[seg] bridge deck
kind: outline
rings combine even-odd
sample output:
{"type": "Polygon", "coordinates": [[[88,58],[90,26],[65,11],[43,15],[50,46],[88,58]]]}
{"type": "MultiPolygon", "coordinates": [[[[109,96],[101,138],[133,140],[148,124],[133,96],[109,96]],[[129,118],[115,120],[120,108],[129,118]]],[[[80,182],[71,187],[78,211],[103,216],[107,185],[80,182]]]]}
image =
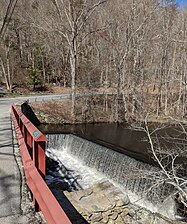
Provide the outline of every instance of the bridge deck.
{"type": "Polygon", "coordinates": [[[0,102],[0,223],[4,223],[8,224],[17,222],[18,223],[26,223],[27,221],[26,216],[21,215],[22,211],[21,210],[21,177],[20,173],[15,157],[14,152],[15,146],[13,141],[11,121],[9,111],[9,106],[4,103],[5,102],[0,102]]]}

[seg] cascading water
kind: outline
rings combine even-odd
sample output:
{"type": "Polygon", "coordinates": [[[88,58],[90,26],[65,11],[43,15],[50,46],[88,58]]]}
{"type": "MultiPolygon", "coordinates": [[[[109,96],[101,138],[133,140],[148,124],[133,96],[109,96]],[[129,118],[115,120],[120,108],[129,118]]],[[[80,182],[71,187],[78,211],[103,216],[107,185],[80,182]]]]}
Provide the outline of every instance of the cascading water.
{"type": "Polygon", "coordinates": [[[115,183],[119,184],[125,191],[131,192],[139,196],[139,198],[145,198],[152,202],[157,203],[166,198],[171,190],[167,188],[167,194],[166,192],[166,188],[159,186],[158,190],[152,187],[154,183],[153,174],[159,173],[161,171],[159,169],[150,165],[136,160],[130,157],[112,150],[89,141],[73,135],[67,135],[62,134],[58,135],[49,135],[48,138],[49,139],[48,148],[52,148],[60,150],[75,157],[84,163],[86,166],[94,168],[98,171],[103,174],[110,179],[115,183]]]}

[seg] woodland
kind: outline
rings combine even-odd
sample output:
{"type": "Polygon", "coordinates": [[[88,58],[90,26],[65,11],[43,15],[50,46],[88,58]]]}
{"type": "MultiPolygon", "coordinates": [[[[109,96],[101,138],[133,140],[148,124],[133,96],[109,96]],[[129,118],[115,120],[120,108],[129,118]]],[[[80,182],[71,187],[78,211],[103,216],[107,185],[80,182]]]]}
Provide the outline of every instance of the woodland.
{"type": "MultiPolygon", "coordinates": [[[[161,169],[160,175],[154,174],[155,186],[160,186],[166,183],[176,189],[176,194],[185,208],[181,210],[186,214],[187,203],[186,182],[186,177],[181,174],[181,167],[175,163],[177,157],[186,155],[186,140],[187,132],[183,125],[187,118],[187,9],[179,7],[174,0],[28,0],[0,0],[0,88],[9,93],[14,94],[22,89],[32,92],[45,92],[51,86],[67,89],[71,94],[71,100],[63,108],[69,103],[69,113],[74,119],[79,110],[84,119],[97,108],[96,118],[109,117],[108,121],[114,122],[133,121],[146,121],[139,129],[146,132],[152,153],[155,160],[161,169]],[[166,118],[178,123],[181,128],[181,133],[186,136],[176,147],[174,151],[163,152],[158,142],[152,137],[156,132],[149,129],[148,120],[155,121],[165,121],[166,118]],[[170,168],[166,167],[162,160],[170,157],[170,168]]],[[[57,103],[53,101],[48,110],[55,114],[57,103]]],[[[173,143],[180,139],[172,139],[173,143]]],[[[42,106],[46,110],[46,105],[42,106]]]]}
{"type": "MultiPolygon", "coordinates": [[[[8,6],[7,0],[0,0],[1,37],[0,48],[0,78],[1,84],[6,86],[7,91],[14,92],[16,88],[23,86],[35,90],[41,89],[45,90],[47,84],[70,88],[72,97],[71,106],[71,114],[75,114],[76,104],[76,92],[91,93],[102,92],[101,103],[105,111],[112,108],[113,121],[136,119],[143,119],[148,113],[154,117],[174,117],[181,120],[187,116],[187,78],[186,74],[187,60],[187,10],[179,8],[174,1],[142,0],[45,0],[11,0],[8,6]],[[113,93],[110,97],[107,93],[113,93]]],[[[95,101],[86,99],[87,108],[95,101]]]]}

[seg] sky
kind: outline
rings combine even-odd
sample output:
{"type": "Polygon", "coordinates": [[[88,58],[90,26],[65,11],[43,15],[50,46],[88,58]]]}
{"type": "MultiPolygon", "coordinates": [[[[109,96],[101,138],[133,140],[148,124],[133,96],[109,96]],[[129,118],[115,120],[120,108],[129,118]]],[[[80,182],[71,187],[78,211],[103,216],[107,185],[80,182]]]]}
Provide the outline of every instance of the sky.
{"type": "Polygon", "coordinates": [[[176,3],[178,3],[180,7],[185,6],[183,5],[187,5],[187,0],[176,0],[176,3]]]}

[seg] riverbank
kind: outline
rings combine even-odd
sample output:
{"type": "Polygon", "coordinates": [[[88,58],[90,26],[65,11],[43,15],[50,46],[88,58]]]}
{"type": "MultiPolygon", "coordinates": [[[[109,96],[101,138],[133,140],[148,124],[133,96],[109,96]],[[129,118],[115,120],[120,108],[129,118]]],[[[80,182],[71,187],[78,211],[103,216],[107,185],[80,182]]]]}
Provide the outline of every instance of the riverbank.
{"type": "MultiPolygon", "coordinates": [[[[82,96],[78,98],[76,102],[75,114],[73,117],[71,114],[71,100],[69,99],[65,99],[61,100],[51,101],[36,103],[32,103],[31,105],[38,118],[41,122],[41,123],[58,124],[70,124],[93,123],[99,123],[103,122],[112,123],[115,121],[115,107],[113,107],[110,101],[106,103],[105,96],[97,95],[93,96],[82,96]]],[[[114,98],[114,96],[110,96],[110,98],[114,98]]],[[[121,117],[120,121],[122,122],[123,120],[121,117]]]]}
{"type": "Polygon", "coordinates": [[[54,100],[42,102],[32,102],[31,106],[41,122],[45,124],[73,124],[96,123],[122,123],[127,122],[132,124],[135,126],[140,126],[145,123],[146,118],[148,123],[156,123],[160,125],[166,126],[171,125],[187,125],[187,121],[186,117],[181,118],[177,114],[169,115],[165,115],[161,112],[158,116],[154,113],[147,113],[136,116],[136,115],[127,114],[124,107],[121,107],[118,114],[118,118],[116,121],[116,108],[114,104],[115,99],[116,95],[114,94],[101,94],[99,93],[94,95],[88,94],[81,94],[77,97],[76,102],[75,113],[73,117],[71,114],[71,99],[54,100]]]}

